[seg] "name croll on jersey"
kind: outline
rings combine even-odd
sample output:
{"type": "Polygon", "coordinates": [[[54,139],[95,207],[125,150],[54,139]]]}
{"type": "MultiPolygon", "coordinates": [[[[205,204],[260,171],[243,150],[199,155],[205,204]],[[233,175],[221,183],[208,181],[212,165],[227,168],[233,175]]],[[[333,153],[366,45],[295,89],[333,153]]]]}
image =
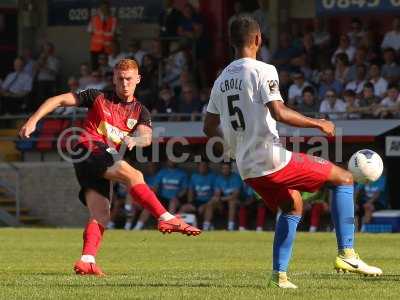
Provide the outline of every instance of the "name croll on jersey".
{"type": "Polygon", "coordinates": [[[284,167],[289,161],[292,153],[288,151],[280,144],[276,123],[268,109],[267,103],[271,101],[283,101],[279,89],[279,79],[275,66],[250,58],[243,58],[234,61],[225,68],[214,83],[211,93],[207,112],[220,115],[220,124],[225,141],[229,148],[232,158],[236,158],[239,173],[243,179],[258,177],[270,174],[284,167]]]}

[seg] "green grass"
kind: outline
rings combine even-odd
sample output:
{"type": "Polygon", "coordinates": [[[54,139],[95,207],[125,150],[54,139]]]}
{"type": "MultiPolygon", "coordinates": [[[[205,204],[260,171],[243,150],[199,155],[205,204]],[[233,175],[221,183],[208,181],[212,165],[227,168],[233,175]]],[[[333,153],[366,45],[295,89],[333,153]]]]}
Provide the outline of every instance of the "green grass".
{"type": "Polygon", "coordinates": [[[338,275],[331,268],[336,252],[334,234],[330,233],[309,234],[299,233],[296,242],[290,273],[292,281],[299,286],[299,290],[268,289],[267,284],[271,263],[272,233],[238,232],[216,232],[206,233],[196,238],[179,235],[162,235],[154,231],[136,232],[110,231],[106,233],[105,239],[97,260],[107,274],[104,278],[85,277],[73,275],[72,264],[80,255],[82,230],[33,229],[0,229],[0,299],[114,299],[275,299],[400,299],[400,235],[373,235],[361,234],[357,235],[357,248],[362,258],[368,262],[383,268],[385,276],[378,278],[367,278],[356,275],[338,275]]]}

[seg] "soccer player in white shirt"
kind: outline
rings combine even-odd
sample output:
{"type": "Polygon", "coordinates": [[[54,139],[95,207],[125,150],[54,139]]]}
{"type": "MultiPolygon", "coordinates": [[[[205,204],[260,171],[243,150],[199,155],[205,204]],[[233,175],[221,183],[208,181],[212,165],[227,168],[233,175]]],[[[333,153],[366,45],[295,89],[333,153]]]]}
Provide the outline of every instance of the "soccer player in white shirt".
{"type": "Polygon", "coordinates": [[[335,127],[332,122],[322,119],[308,118],[285,106],[279,90],[279,80],[275,67],[256,60],[256,54],[262,43],[260,30],[257,22],[249,16],[240,17],[232,23],[230,35],[232,45],[235,49],[236,60],[227,66],[216,80],[212,89],[204,123],[204,132],[209,137],[222,137],[230,149],[230,153],[235,157],[240,175],[263,199],[270,208],[275,210],[279,207],[282,211],[276,226],[273,250],[273,270],[270,285],[285,288],[297,288],[287,278],[286,273],[291,255],[296,230],[302,214],[302,200],[299,191],[315,191],[327,182],[335,185],[331,210],[335,227],[339,252],[334,265],[336,269],[370,275],[379,275],[383,272],[378,268],[369,266],[360,259],[353,249],[354,228],[353,179],[351,173],[323,159],[299,153],[293,153],[285,149],[279,142],[276,121],[297,127],[317,128],[329,136],[334,136],[335,127]]]}

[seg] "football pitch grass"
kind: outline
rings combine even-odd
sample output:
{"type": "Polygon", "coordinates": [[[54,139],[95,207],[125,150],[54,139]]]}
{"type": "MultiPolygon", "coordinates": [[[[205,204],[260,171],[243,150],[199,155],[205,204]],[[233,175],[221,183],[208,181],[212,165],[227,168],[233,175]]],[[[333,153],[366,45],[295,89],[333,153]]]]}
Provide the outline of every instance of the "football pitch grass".
{"type": "Polygon", "coordinates": [[[364,260],[383,269],[385,275],[376,279],[353,274],[337,275],[332,267],[336,252],[334,233],[299,233],[295,244],[294,255],[290,270],[290,277],[295,284],[299,286],[298,290],[271,289],[267,287],[271,264],[272,232],[207,232],[198,237],[189,237],[178,234],[170,235],[163,235],[155,231],[127,232],[119,230],[106,232],[105,240],[97,258],[99,264],[108,275],[102,278],[77,276],[73,274],[72,267],[74,261],[79,257],[81,246],[82,230],[72,229],[0,229],[0,299],[372,299],[400,299],[400,234],[357,234],[356,247],[364,260]]]}

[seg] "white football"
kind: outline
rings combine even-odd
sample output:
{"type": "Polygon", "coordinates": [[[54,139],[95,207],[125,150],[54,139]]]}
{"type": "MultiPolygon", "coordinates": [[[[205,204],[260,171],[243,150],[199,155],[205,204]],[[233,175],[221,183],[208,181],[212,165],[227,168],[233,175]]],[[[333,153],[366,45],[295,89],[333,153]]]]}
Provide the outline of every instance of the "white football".
{"type": "Polygon", "coordinates": [[[371,150],[367,149],[363,149],[358,151],[352,155],[349,161],[348,165],[348,169],[353,175],[355,181],[359,183],[364,183],[373,182],[379,179],[382,174],[383,170],[383,162],[380,156],[375,152],[371,150]]]}

